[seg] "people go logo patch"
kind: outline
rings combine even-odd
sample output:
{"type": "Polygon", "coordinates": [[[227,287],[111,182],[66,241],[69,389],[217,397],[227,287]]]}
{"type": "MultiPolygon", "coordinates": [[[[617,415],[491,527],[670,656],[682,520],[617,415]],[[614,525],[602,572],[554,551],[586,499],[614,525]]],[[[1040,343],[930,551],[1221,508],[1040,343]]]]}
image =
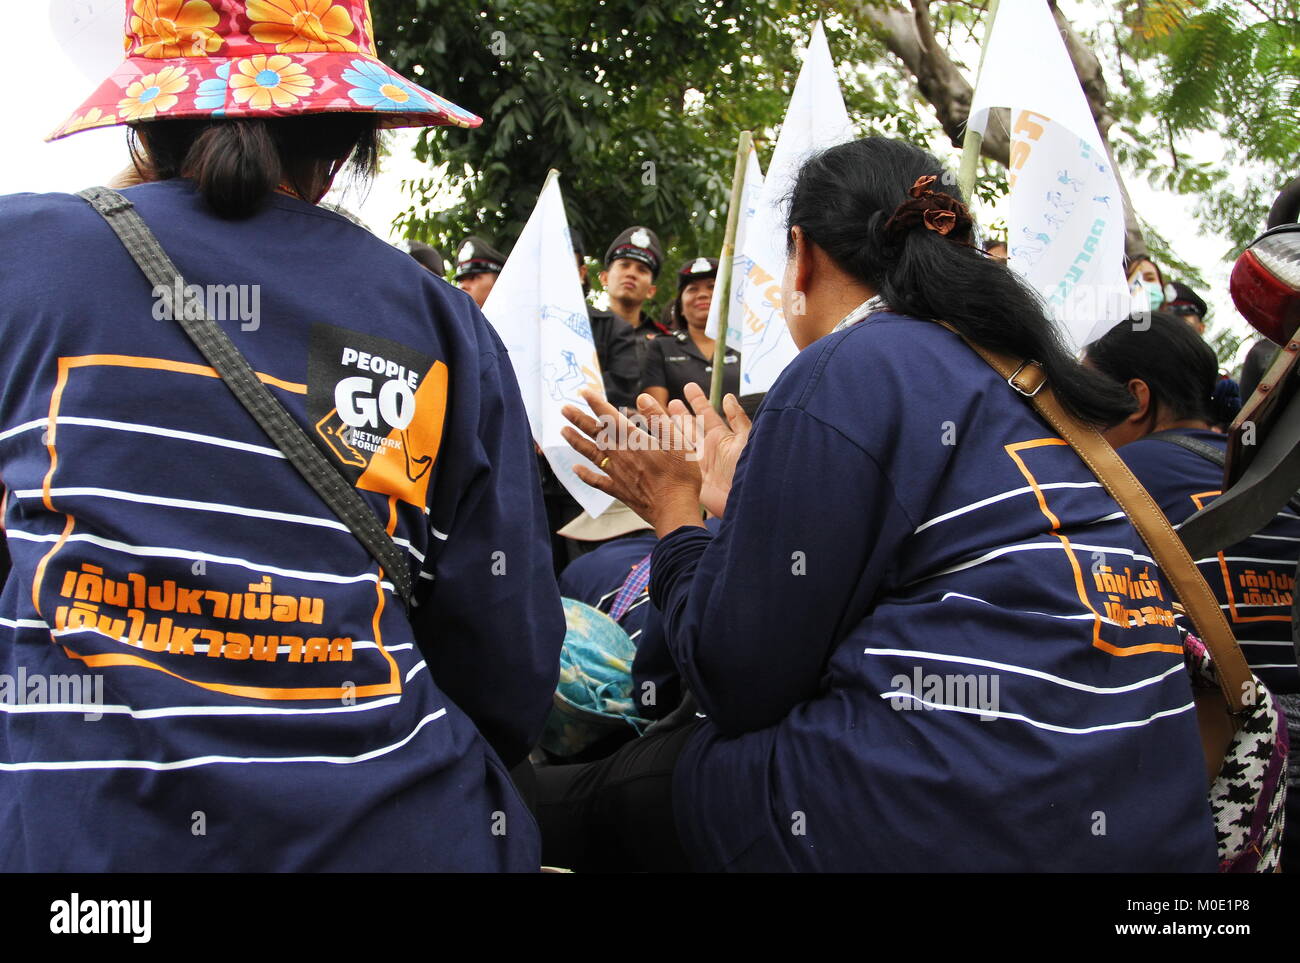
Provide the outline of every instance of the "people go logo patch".
{"type": "Polygon", "coordinates": [[[446,408],[448,366],[394,341],[318,322],[312,326],[308,366],[308,412],[320,442],[357,488],[392,496],[422,508],[426,503],[428,483],[440,444],[446,408]]]}

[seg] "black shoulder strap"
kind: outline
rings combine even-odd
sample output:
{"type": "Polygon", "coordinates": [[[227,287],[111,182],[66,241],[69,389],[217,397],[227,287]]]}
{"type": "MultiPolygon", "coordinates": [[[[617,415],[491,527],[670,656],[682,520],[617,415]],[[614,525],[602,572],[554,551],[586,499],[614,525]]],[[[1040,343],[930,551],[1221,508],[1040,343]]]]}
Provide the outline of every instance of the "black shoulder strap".
{"type": "MultiPolygon", "coordinates": [[[[1213,446],[1200,440],[1179,433],[1171,428],[1166,430],[1147,434],[1144,438],[1172,443],[1191,451],[1222,468],[1226,466],[1226,454],[1213,446]]],[[[1287,505],[1295,514],[1300,514],[1300,495],[1287,501],[1287,505]]]]}
{"type": "Polygon", "coordinates": [[[1146,434],[1145,439],[1163,441],[1177,445],[1195,453],[1222,468],[1226,465],[1226,455],[1210,444],[1183,434],[1171,429],[1146,434]]]}
{"type": "Polygon", "coordinates": [[[409,611],[413,601],[413,582],[407,557],[380,523],[369,506],[266,387],[224,331],[206,315],[201,299],[190,299],[180,306],[172,303],[175,290],[187,291],[184,279],[129,200],[108,188],[94,187],[78,194],[103,216],[152,285],[162,292],[169,316],[176,321],[246,409],[296,469],[381,566],[380,577],[388,576],[409,611]]]}

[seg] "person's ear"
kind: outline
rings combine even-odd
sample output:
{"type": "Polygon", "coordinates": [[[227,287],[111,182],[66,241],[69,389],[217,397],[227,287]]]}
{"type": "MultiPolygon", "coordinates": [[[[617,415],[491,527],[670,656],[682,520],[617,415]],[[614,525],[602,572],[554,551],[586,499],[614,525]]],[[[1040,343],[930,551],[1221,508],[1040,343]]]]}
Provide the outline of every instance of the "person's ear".
{"type": "Polygon", "coordinates": [[[657,289],[656,285],[652,283],[649,288],[647,296],[647,300],[651,299],[655,296],[657,289]]]}
{"type": "Polygon", "coordinates": [[[1134,378],[1127,383],[1126,387],[1137,403],[1137,409],[1129,417],[1127,421],[1135,425],[1140,425],[1146,423],[1153,413],[1151,409],[1151,395],[1149,387],[1145,381],[1134,378]]]}
{"type": "Polygon", "coordinates": [[[793,244],[793,250],[791,254],[791,260],[794,265],[794,274],[793,279],[795,291],[807,294],[811,286],[814,274],[813,252],[811,243],[804,233],[801,227],[796,225],[791,228],[791,236],[793,244]]]}
{"type": "Polygon", "coordinates": [[[608,279],[609,273],[608,269],[599,271],[598,275],[602,288],[608,288],[608,279]]]}
{"type": "Polygon", "coordinates": [[[586,282],[588,274],[588,267],[586,263],[580,263],[578,266],[578,273],[580,282],[586,282]]]}

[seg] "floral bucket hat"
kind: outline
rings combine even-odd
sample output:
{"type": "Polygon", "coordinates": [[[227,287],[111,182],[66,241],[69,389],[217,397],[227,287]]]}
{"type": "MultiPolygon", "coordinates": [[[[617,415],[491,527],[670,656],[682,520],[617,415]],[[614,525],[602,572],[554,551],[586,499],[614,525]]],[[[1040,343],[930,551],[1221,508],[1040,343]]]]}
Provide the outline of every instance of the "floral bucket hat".
{"type": "Polygon", "coordinates": [[[480,126],[481,118],[400,76],[377,59],[369,0],[126,0],[125,61],[64,124],[46,139],[55,140],[86,129],[172,118],[278,116],[330,112],[360,112],[382,114],[381,127],[453,125],[468,128],[480,126]]]}

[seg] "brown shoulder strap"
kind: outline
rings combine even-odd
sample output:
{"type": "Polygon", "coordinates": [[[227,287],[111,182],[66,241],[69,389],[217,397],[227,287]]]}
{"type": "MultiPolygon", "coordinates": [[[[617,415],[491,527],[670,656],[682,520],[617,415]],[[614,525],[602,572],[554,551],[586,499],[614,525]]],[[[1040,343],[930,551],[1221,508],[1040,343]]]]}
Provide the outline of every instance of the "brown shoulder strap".
{"type": "Polygon", "coordinates": [[[1087,426],[1066,411],[1055,396],[1043,370],[1034,362],[1022,362],[966,342],[1014,388],[1031,402],[1043,418],[1070,444],[1130,519],[1180,599],[1187,614],[1214,661],[1223,694],[1233,714],[1246,711],[1248,695],[1254,692],[1254,677],[1213,593],[1159,507],[1100,433],[1087,426]]]}

